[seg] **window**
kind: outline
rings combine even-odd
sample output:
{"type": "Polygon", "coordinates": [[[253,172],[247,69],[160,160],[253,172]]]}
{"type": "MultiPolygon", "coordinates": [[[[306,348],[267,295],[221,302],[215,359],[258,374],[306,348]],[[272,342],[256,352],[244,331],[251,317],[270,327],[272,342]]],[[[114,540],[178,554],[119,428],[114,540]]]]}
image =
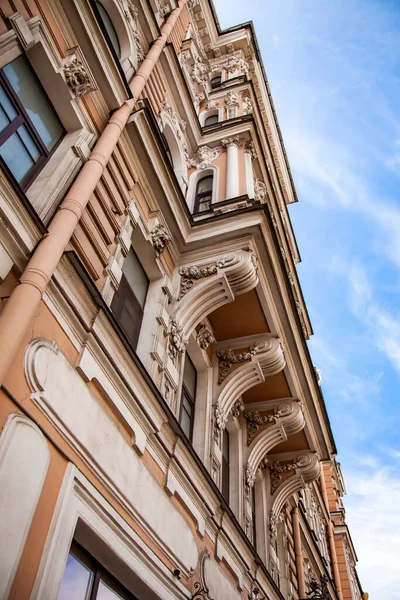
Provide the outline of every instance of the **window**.
{"type": "Polygon", "coordinates": [[[212,125],[218,123],[218,113],[217,113],[207,117],[204,122],[204,126],[212,125]]]}
{"type": "Polygon", "coordinates": [[[69,553],[65,569],[58,596],[58,600],[138,600],[124,588],[90,555],[83,550],[79,545],[74,542],[69,553]]]}
{"type": "Polygon", "coordinates": [[[229,434],[226,428],[223,432],[222,447],[222,495],[229,504],[229,486],[230,482],[229,473],[229,434]]]}
{"type": "Polygon", "coordinates": [[[199,180],[197,183],[195,197],[194,208],[194,212],[197,213],[203,212],[209,210],[211,205],[212,197],[213,175],[207,175],[199,180]]]}
{"type": "Polygon", "coordinates": [[[252,540],[254,548],[256,548],[257,541],[256,534],[256,506],[255,489],[255,485],[253,485],[252,490],[252,540]]]}
{"type": "Polygon", "coordinates": [[[222,75],[220,74],[218,74],[211,79],[211,88],[214,89],[218,88],[221,84],[222,80],[222,75]]]}
{"type": "Polygon", "coordinates": [[[25,57],[20,55],[0,70],[0,157],[22,188],[26,190],[49,159],[64,134],[64,130],[55,113],[45,93],[25,57]]]}
{"type": "Polygon", "coordinates": [[[185,357],[181,401],[181,405],[179,422],[185,434],[191,442],[192,440],[194,417],[194,412],[197,378],[197,372],[192,362],[186,353],[185,357]]]}
{"type": "Polygon", "coordinates": [[[131,248],[123,264],[123,272],[119,287],[112,300],[111,308],[115,316],[124,330],[127,336],[135,348],[138,341],[143,315],[144,308],[149,282],[146,274],[139,260],[134,251],[131,248]]]}
{"type": "Polygon", "coordinates": [[[102,3],[97,0],[95,0],[95,5],[97,9],[99,17],[108,37],[112,47],[119,60],[121,57],[121,50],[119,40],[115,28],[109,15],[102,3]]]}

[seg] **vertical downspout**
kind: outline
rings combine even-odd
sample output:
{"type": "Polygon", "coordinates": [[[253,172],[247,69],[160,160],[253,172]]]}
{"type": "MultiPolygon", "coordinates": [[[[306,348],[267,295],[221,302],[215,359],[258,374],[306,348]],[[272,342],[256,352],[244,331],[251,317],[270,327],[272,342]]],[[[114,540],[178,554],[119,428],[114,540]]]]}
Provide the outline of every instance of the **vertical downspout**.
{"type": "MultiPolygon", "coordinates": [[[[343,595],[341,586],[341,582],[338,564],[335,542],[334,538],[333,525],[329,516],[328,529],[328,538],[329,542],[332,565],[333,576],[336,588],[336,590],[340,600],[343,600],[343,595]]],[[[322,465],[320,479],[322,495],[328,512],[330,516],[329,502],[327,493],[325,476],[324,471],[324,465],[322,465]]]]}
{"type": "Polygon", "coordinates": [[[20,279],[19,284],[13,291],[0,317],[0,384],[2,383],[16,355],[25,334],[33,318],[49,282],[56,269],[91,196],[102,175],[133,109],[150,75],[187,0],[179,0],[177,8],[172,11],[160,31],[160,36],[156,39],[129,86],[133,95],[131,99],[126,100],[113,114],[94,148],[48,228],[48,232],[42,239],[32,256],[20,279]]]}
{"type": "Polygon", "coordinates": [[[301,543],[301,538],[299,518],[299,511],[298,507],[294,507],[292,511],[293,536],[294,540],[295,560],[297,574],[298,588],[298,594],[299,598],[306,598],[306,591],[304,571],[303,564],[303,557],[301,543]]]}

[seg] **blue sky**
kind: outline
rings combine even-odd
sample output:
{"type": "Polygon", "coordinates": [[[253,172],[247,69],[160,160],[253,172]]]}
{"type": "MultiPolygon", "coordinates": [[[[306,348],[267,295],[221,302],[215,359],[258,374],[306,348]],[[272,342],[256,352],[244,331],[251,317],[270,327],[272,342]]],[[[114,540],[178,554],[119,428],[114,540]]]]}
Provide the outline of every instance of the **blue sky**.
{"type": "Polygon", "coordinates": [[[314,330],[310,346],[314,363],[322,372],[322,387],[329,412],[347,488],[345,500],[348,521],[359,560],[358,571],[364,590],[370,592],[370,600],[398,600],[400,596],[400,569],[397,562],[400,551],[400,392],[400,0],[215,0],[221,27],[229,27],[248,20],[253,20],[293,173],[300,202],[289,209],[302,258],[298,271],[314,330]]]}

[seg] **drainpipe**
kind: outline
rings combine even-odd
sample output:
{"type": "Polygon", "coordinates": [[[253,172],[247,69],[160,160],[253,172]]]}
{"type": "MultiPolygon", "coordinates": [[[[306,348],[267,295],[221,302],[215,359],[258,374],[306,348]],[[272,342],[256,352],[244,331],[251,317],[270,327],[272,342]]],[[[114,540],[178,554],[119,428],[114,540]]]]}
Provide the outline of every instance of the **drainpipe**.
{"type": "MultiPolygon", "coordinates": [[[[341,582],[337,558],[332,521],[329,516],[328,529],[328,537],[331,557],[333,576],[336,588],[337,593],[340,600],[343,600],[343,595],[341,586],[341,582]]],[[[327,493],[325,476],[324,471],[324,465],[322,465],[321,473],[320,478],[321,490],[324,501],[329,515],[330,515],[329,502],[327,493]]]]}
{"type": "Polygon", "coordinates": [[[303,562],[303,557],[301,545],[301,538],[299,518],[299,510],[297,506],[292,510],[293,539],[294,538],[295,561],[297,574],[298,590],[298,594],[299,598],[306,598],[306,591],[304,571],[303,562]]]}
{"type": "Polygon", "coordinates": [[[48,232],[42,239],[32,256],[20,279],[19,284],[13,291],[0,317],[0,384],[2,383],[14,359],[38,307],[49,282],[57,267],[87,204],[107,165],[138,98],[142,91],[187,0],[179,0],[178,7],[171,12],[160,31],[160,36],[156,39],[129,86],[134,97],[127,100],[113,114],[70,190],[48,228],[48,232]]]}

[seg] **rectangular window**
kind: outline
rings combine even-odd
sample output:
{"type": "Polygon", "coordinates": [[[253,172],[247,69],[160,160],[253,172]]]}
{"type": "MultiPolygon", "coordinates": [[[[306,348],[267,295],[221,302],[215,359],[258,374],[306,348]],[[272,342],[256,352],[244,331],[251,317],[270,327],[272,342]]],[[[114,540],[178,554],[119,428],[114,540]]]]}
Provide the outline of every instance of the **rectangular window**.
{"type": "Polygon", "coordinates": [[[69,553],[65,569],[58,596],[58,600],[138,600],[124,588],[90,555],[74,542],[69,553]]]}
{"type": "Polygon", "coordinates": [[[0,158],[24,190],[26,190],[49,159],[64,134],[64,130],[55,113],[45,93],[25,57],[20,55],[0,70],[0,158]]]}
{"type": "Polygon", "coordinates": [[[112,300],[111,308],[115,316],[134,347],[136,348],[139,336],[143,315],[145,302],[149,285],[149,281],[145,272],[137,256],[131,248],[123,264],[123,272],[119,287],[112,300]]]}
{"type": "Polygon", "coordinates": [[[222,495],[229,504],[229,487],[230,483],[229,472],[229,434],[226,429],[223,431],[222,450],[222,495]]]}
{"type": "Polygon", "coordinates": [[[194,417],[194,413],[197,379],[197,372],[192,362],[186,353],[185,358],[182,389],[180,415],[179,422],[185,434],[191,442],[192,441],[194,417]]]}

